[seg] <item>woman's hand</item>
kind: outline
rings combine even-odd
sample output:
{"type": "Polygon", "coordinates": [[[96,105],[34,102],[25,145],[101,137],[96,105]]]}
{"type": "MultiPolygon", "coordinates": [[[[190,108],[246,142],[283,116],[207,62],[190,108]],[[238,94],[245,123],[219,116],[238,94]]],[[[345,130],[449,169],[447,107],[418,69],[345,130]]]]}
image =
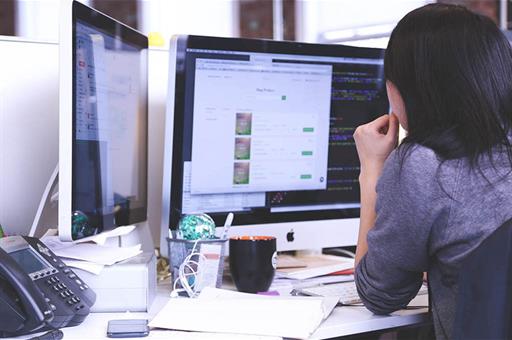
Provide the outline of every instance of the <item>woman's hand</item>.
{"type": "Polygon", "coordinates": [[[385,161],[389,155],[396,146],[398,141],[398,127],[399,125],[397,117],[393,113],[382,116],[367,124],[359,126],[355,131],[354,138],[361,165],[361,176],[371,175],[379,177],[385,161]]]}

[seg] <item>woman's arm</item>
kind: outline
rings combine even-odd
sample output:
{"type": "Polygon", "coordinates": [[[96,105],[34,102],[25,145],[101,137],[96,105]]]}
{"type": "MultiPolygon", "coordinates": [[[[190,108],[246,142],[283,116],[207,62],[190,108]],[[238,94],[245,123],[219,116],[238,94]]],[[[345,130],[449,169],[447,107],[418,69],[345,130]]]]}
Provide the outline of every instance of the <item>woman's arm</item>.
{"type": "Polygon", "coordinates": [[[367,236],[368,232],[374,225],[376,218],[375,206],[376,200],[376,193],[375,189],[377,184],[378,176],[366,176],[360,175],[359,179],[361,196],[360,220],[360,224],[357,245],[355,259],[355,265],[357,266],[361,259],[368,251],[367,236]]]}
{"type": "Polygon", "coordinates": [[[375,221],[366,229],[362,229],[369,221],[367,212],[361,212],[362,219],[361,224],[362,243],[367,244],[367,249],[360,250],[360,257],[355,274],[356,285],[362,301],[369,310],[377,314],[386,314],[402,308],[415,296],[421,284],[423,273],[429,267],[429,242],[433,225],[441,226],[446,224],[449,217],[450,198],[439,184],[438,174],[439,160],[432,150],[418,145],[412,147],[405,158],[401,158],[400,153],[392,152],[388,158],[379,178],[376,190],[375,221]]]}
{"type": "Polygon", "coordinates": [[[361,165],[361,170],[359,178],[361,198],[360,221],[360,226],[356,251],[355,266],[368,251],[367,236],[368,232],[374,225],[376,218],[375,206],[376,200],[376,185],[381,173],[385,161],[397,144],[398,138],[398,118],[392,113],[388,115],[384,115],[369,123],[358,127],[354,133],[354,137],[361,165]]]}

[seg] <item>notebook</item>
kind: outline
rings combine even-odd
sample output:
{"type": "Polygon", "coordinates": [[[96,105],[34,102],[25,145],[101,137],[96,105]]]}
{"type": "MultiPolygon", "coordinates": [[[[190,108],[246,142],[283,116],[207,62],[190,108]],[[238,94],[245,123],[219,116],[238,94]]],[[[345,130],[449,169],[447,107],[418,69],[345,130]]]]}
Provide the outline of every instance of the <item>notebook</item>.
{"type": "Polygon", "coordinates": [[[338,302],[337,297],[320,297],[268,296],[241,293],[208,287],[203,290],[198,298],[172,298],[148,325],[152,327],[180,330],[206,332],[240,334],[287,337],[301,339],[307,339],[330,314],[338,302]]]}

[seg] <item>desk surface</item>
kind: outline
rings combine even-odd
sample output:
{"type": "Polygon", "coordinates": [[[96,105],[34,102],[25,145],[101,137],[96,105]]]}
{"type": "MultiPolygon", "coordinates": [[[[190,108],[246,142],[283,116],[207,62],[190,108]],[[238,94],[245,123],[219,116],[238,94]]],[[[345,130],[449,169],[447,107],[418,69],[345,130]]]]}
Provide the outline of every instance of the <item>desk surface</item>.
{"type": "MultiPolygon", "coordinates": [[[[402,310],[396,312],[388,316],[381,316],[375,315],[362,306],[345,307],[336,307],[331,315],[323,322],[312,336],[311,339],[323,339],[358,334],[366,332],[376,331],[405,326],[416,325],[429,322],[430,318],[427,307],[423,308],[402,310]]],[[[428,295],[421,295],[412,300],[410,306],[428,306],[428,295]]]]}
{"type": "MultiPolygon", "coordinates": [[[[428,308],[412,309],[398,311],[389,316],[378,316],[373,314],[364,307],[356,306],[352,307],[337,307],[333,312],[320,326],[310,339],[324,339],[387,329],[424,323],[429,321],[428,308]]],[[[149,313],[91,313],[80,326],[63,329],[65,339],[111,339],[106,337],[106,332],[108,320],[115,319],[138,318],[146,318],[150,319],[167,303],[170,290],[170,285],[160,285],[156,299],[152,305],[149,313]]],[[[214,334],[209,334],[185,332],[177,332],[162,330],[152,330],[148,338],[169,339],[199,339],[238,340],[275,339],[277,338],[250,336],[244,337],[240,335],[214,334]]],[[[425,294],[414,299],[410,305],[425,306],[429,303],[425,294]]],[[[30,337],[19,337],[25,339],[30,337]]]]}

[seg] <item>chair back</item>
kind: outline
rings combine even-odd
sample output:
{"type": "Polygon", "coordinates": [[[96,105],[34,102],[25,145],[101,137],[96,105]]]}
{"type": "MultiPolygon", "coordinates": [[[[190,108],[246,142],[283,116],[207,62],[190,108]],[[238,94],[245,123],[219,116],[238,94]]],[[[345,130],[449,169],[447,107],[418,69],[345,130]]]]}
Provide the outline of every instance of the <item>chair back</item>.
{"type": "Polygon", "coordinates": [[[487,238],[463,261],[459,273],[456,312],[453,330],[453,339],[512,339],[512,218],[504,223],[487,238]]]}

